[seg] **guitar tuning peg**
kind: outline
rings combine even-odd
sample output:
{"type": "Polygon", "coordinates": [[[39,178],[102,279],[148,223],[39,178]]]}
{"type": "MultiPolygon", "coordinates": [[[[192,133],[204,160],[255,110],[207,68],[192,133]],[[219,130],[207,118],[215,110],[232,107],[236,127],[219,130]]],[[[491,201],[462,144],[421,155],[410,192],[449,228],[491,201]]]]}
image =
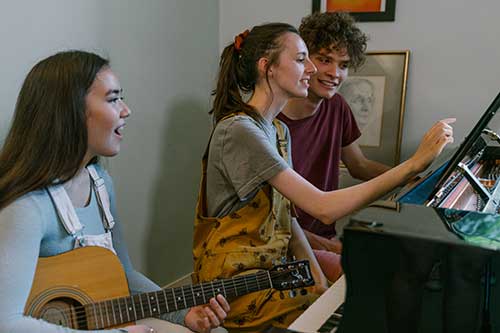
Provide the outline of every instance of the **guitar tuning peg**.
{"type": "Polygon", "coordinates": [[[307,295],[308,291],[305,289],[301,289],[300,292],[301,295],[303,296],[307,295]]]}
{"type": "Polygon", "coordinates": [[[296,297],[297,293],[296,291],[292,289],[292,290],[289,291],[289,295],[291,299],[292,298],[296,297]]]}

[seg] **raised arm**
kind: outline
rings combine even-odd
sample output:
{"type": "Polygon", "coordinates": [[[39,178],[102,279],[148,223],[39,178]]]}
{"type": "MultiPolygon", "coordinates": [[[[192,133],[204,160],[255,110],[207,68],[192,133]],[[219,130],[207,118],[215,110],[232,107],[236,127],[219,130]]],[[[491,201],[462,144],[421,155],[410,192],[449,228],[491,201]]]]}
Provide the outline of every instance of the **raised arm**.
{"type": "Polygon", "coordinates": [[[424,136],[415,154],[409,159],[379,176],[361,184],[344,189],[328,192],[321,191],[308,182],[291,168],[282,171],[270,179],[269,183],[295,204],[308,213],[326,224],[330,224],[342,217],[372,202],[422,171],[439,155],[446,144],[453,142],[453,131],[451,125],[456,119],[445,119],[436,123],[424,136]]]}

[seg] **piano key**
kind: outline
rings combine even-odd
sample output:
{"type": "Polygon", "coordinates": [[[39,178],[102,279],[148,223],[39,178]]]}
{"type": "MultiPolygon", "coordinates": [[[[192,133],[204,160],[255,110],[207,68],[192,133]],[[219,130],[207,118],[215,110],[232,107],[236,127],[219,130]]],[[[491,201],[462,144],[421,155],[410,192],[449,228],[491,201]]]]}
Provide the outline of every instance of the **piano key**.
{"type": "Polygon", "coordinates": [[[335,332],[336,327],[332,327],[329,331],[319,331],[331,317],[335,317],[332,320],[338,319],[342,312],[342,305],[345,299],[345,276],[342,276],[300,316],[289,326],[290,330],[307,333],[328,332],[335,332]],[[338,309],[341,312],[337,312],[338,309]]]}

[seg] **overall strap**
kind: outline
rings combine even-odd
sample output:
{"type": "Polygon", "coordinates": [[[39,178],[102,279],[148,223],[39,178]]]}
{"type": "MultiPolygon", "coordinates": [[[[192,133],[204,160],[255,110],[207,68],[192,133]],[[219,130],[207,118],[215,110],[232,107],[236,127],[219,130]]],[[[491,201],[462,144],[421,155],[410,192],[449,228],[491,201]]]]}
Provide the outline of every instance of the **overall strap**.
{"type": "Polygon", "coordinates": [[[62,185],[58,185],[46,187],[49,193],[56,208],[57,213],[66,231],[72,236],[76,238],[78,234],[82,231],[83,227],[80,222],[73,205],[66,191],[62,185]]]}
{"type": "Polygon", "coordinates": [[[285,133],[285,129],[283,125],[279,120],[275,119],[274,118],[273,123],[276,129],[277,139],[277,147],[280,154],[287,162],[288,160],[288,141],[285,133]]]}
{"type": "Polygon", "coordinates": [[[94,165],[88,165],[87,169],[93,182],[93,184],[95,191],[99,207],[103,216],[103,224],[106,231],[110,231],[113,227],[115,222],[110,210],[110,202],[108,193],[106,189],[104,179],[100,177],[94,165]]]}

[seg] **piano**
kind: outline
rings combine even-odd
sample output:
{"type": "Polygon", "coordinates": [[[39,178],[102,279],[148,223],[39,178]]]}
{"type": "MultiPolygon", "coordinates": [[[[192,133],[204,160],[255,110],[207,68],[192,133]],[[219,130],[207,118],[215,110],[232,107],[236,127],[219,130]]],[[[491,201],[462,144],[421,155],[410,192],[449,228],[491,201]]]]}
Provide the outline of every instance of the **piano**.
{"type": "Polygon", "coordinates": [[[342,262],[346,278],[346,299],[338,332],[452,332],[500,332],[500,289],[496,285],[500,270],[500,159],[500,117],[496,114],[500,106],[500,94],[498,94],[451,158],[399,193],[393,201],[378,202],[354,215],[344,229],[342,262]]]}
{"type": "MultiPolygon", "coordinates": [[[[377,202],[353,215],[344,229],[342,263],[345,274],[345,302],[340,309],[335,301],[327,301],[322,307],[327,307],[336,322],[331,330],[320,330],[325,324],[326,315],[308,327],[293,325],[289,328],[299,332],[378,333],[409,332],[482,332],[500,332],[500,194],[500,116],[496,116],[500,103],[499,93],[470,132],[450,158],[434,168],[417,181],[401,190],[394,200],[377,202]]],[[[310,309],[297,320],[309,315],[310,309]]]]}
{"type": "Polygon", "coordinates": [[[324,333],[334,333],[338,328],[342,317],[343,305],[345,297],[345,276],[342,276],[324,293],[300,316],[289,326],[289,330],[296,332],[307,333],[313,333],[317,332],[324,333]]]}

